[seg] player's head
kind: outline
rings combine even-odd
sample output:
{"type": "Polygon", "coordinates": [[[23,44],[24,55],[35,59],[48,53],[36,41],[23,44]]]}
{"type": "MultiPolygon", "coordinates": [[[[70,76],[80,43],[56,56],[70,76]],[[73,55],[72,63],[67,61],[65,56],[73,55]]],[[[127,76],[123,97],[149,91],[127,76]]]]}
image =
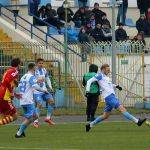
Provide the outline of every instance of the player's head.
{"type": "Polygon", "coordinates": [[[98,71],[98,66],[94,64],[91,64],[89,67],[89,72],[93,72],[97,73],[98,71]]]}
{"type": "Polygon", "coordinates": [[[42,58],[38,58],[36,61],[38,69],[44,68],[43,67],[44,59],[42,58]]]}
{"type": "Polygon", "coordinates": [[[110,73],[110,66],[107,64],[103,64],[101,67],[101,72],[107,75],[110,73]]]}
{"type": "Polygon", "coordinates": [[[17,67],[18,69],[21,63],[20,59],[18,58],[13,58],[11,61],[11,66],[13,67],[17,67]]]}
{"type": "Polygon", "coordinates": [[[35,71],[35,63],[28,63],[28,71],[32,72],[34,75],[35,71]]]}

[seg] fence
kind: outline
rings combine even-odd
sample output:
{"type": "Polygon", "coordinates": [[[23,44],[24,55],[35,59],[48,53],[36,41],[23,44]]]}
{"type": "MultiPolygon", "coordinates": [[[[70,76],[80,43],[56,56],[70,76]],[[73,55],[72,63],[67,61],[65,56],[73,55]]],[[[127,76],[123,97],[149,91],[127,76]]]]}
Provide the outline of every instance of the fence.
{"type": "MultiPolygon", "coordinates": [[[[145,91],[144,87],[145,83],[145,77],[144,58],[145,46],[139,41],[126,41],[122,42],[116,42],[117,55],[116,59],[117,79],[117,84],[119,84],[123,87],[124,91],[122,92],[117,92],[117,94],[120,100],[120,102],[129,107],[133,107],[138,103],[142,103],[145,98],[145,91]]],[[[100,66],[103,64],[107,63],[111,65],[112,63],[112,55],[111,57],[112,51],[112,44],[109,42],[101,42],[97,43],[92,43],[88,44],[88,43],[81,46],[80,47],[82,50],[82,55],[86,55],[88,56],[88,52],[90,55],[90,62],[96,64],[100,66]]],[[[84,56],[83,59],[87,57],[85,56],[84,56]]]]}
{"type": "MultiPolygon", "coordinates": [[[[89,64],[94,63],[100,66],[104,63],[108,63],[111,64],[111,43],[87,43],[83,44],[79,43],[72,43],[67,46],[74,50],[68,52],[68,58],[66,61],[65,58],[64,47],[57,43],[51,43],[47,45],[40,43],[26,43],[0,43],[0,77],[4,72],[10,65],[10,60],[14,57],[20,57],[23,63],[20,72],[21,77],[27,70],[26,66],[28,62],[34,61],[40,57],[44,58],[45,62],[45,66],[49,72],[55,92],[56,105],[59,107],[67,106],[66,107],[85,107],[84,89],[82,86],[82,78],[84,73],[88,72],[89,64]],[[67,61],[67,73],[65,73],[65,65],[67,61]]],[[[127,43],[116,43],[117,51],[117,82],[123,87],[124,91],[120,93],[117,93],[122,102],[127,106],[133,107],[137,102],[142,102],[145,94],[144,89],[144,65],[143,44],[134,42],[129,42],[127,43]]],[[[18,105],[17,101],[16,103],[17,107],[18,105]]]]}

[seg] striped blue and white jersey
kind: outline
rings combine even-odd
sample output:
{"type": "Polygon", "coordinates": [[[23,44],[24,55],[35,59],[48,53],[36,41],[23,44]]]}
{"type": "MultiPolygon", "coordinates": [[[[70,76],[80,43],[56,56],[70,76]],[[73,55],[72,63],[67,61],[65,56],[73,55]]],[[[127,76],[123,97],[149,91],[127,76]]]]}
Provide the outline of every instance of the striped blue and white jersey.
{"type": "MultiPolygon", "coordinates": [[[[45,68],[41,68],[41,69],[36,68],[35,72],[35,76],[37,80],[40,79],[44,79],[44,82],[38,83],[41,89],[46,90],[47,90],[46,85],[46,79],[49,79],[49,76],[45,68]]],[[[35,94],[42,93],[36,90],[35,90],[34,94],[35,92],[35,94]]]]}

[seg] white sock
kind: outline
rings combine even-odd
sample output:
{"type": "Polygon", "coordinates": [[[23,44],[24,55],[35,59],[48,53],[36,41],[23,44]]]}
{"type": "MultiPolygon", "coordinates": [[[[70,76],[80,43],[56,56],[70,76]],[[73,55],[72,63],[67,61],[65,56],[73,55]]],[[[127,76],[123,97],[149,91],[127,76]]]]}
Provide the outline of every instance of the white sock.
{"type": "Polygon", "coordinates": [[[50,119],[51,118],[51,114],[47,113],[47,117],[45,118],[50,119]]]}
{"type": "Polygon", "coordinates": [[[38,123],[38,119],[37,119],[33,122],[38,123]]]}
{"type": "Polygon", "coordinates": [[[21,132],[18,131],[17,134],[19,137],[21,134],[21,132]]]}
{"type": "Polygon", "coordinates": [[[92,128],[93,127],[93,123],[90,123],[90,127],[92,128]]]}

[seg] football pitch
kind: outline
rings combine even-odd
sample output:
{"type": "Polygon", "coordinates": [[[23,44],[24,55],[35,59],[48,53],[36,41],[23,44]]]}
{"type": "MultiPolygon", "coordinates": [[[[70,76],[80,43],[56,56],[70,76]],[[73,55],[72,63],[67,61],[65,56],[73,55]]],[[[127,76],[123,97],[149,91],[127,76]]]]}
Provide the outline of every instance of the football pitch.
{"type": "Polygon", "coordinates": [[[104,122],[92,128],[90,132],[86,133],[85,130],[85,123],[77,123],[59,124],[54,126],[42,125],[37,129],[34,129],[31,125],[26,131],[26,138],[16,139],[14,136],[19,126],[17,125],[9,125],[0,127],[0,150],[150,150],[150,129],[144,125],[141,128],[132,123],[128,122],[104,122]]]}

